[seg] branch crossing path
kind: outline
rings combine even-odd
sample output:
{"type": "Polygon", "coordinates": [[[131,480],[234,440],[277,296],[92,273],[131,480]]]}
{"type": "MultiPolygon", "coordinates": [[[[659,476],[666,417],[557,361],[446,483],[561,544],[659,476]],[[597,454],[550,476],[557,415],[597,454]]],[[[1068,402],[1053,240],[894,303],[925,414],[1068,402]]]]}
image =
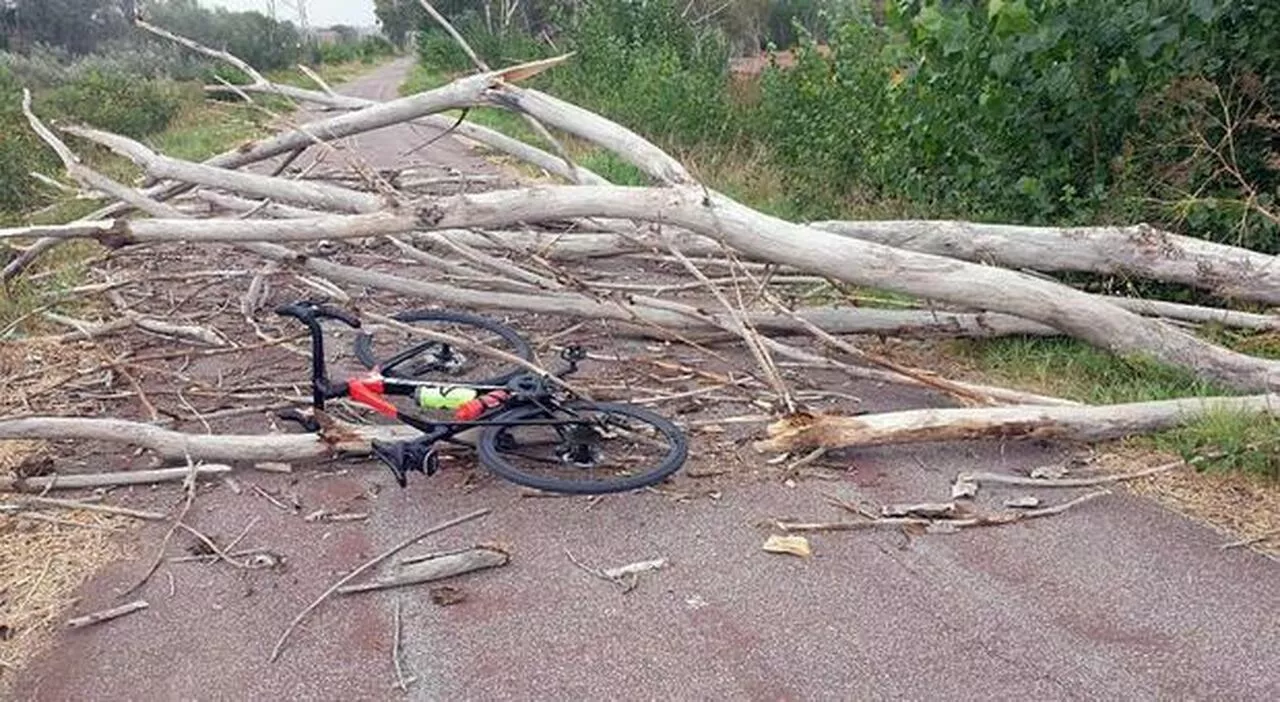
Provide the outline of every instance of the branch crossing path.
{"type": "MultiPolygon", "coordinates": [[[[911,537],[892,531],[811,534],[812,558],[763,552],[768,517],[832,520],[851,518],[825,502],[822,493],[886,504],[946,495],[958,471],[1021,472],[1063,459],[1054,447],[956,443],[858,451],[840,480],[688,482],[685,495],[646,491],[599,500],[522,498],[517,487],[491,478],[465,490],[459,470],[413,481],[401,491],[381,469],[243,476],[244,491],[203,490],[187,520],[223,545],[257,519],[243,547],[265,547],[285,557],[281,569],[245,570],[222,564],[168,563],[142,589],[122,597],[147,599],[148,610],[97,626],[65,632],[17,678],[11,700],[506,700],[649,699],[786,700],[941,699],[1005,700],[1280,699],[1280,568],[1249,549],[1219,550],[1225,537],[1121,489],[1056,517],[1007,526],[911,537]],[[449,606],[433,605],[428,586],[330,598],[294,632],[276,663],[267,662],[272,646],[292,618],[342,575],[417,530],[482,507],[493,514],[438,535],[408,554],[497,542],[512,552],[510,565],[449,580],[466,598],[449,606]],[[591,575],[567,559],[566,552],[599,569],[666,557],[666,568],[643,574],[630,593],[591,575]],[[414,679],[405,693],[398,689],[392,660],[395,601],[400,600],[402,667],[414,679]],[[303,518],[319,504],[369,514],[364,521],[330,522],[303,518]],[[248,485],[296,496],[306,508],[291,513],[269,504],[248,485]]],[[[80,589],[77,613],[110,608],[149,565],[169,524],[140,527],[137,558],[106,567],[80,589]]],[[[401,126],[359,137],[375,168],[405,165],[401,155],[431,134],[401,126]]],[[[486,175],[499,170],[449,137],[407,158],[486,175]]],[[[940,405],[924,392],[850,383],[868,412],[940,405]]],[[[410,63],[402,59],[337,89],[350,95],[392,98],[410,63]]],[[[1043,496],[1047,504],[1071,499],[1084,491],[1060,490],[1043,496]]]]}

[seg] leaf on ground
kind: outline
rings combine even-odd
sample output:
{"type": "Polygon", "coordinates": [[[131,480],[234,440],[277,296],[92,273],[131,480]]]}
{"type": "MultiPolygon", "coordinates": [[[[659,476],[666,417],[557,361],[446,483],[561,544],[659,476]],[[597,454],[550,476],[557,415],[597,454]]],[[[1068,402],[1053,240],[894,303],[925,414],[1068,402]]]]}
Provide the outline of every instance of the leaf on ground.
{"type": "Polygon", "coordinates": [[[951,496],[953,499],[966,498],[971,498],[976,496],[978,492],[978,484],[968,480],[959,479],[953,484],[951,490],[951,496]]]}
{"type": "Polygon", "coordinates": [[[802,536],[787,536],[771,535],[762,546],[764,550],[771,553],[790,554],[806,558],[812,555],[808,539],[802,536]]]}
{"type": "Polygon", "coordinates": [[[439,586],[430,589],[429,594],[432,602],[439,606],[447,606],[459,603],[466,599],[466,595],[461,589],[450,586],[439,586]]]}
{"type": "Polygon", "coordinates": [[[1039,498],[1032,496],[1021,496],[1007,499],[1003,502],[1004,506],[1011,508],[1029,509],[1038,507],[1041,504],[1039,498]]]}

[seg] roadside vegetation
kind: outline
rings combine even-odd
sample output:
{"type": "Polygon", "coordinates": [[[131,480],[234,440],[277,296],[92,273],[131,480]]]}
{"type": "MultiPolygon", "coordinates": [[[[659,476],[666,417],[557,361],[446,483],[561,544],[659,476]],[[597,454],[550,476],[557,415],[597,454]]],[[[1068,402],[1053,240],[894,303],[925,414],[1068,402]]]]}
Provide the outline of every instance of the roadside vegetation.
{"type": "MultiPolygon", "coordinates": [[[[203,86],[221,79],[239,83],[248,80],[232,69],[133,29],[112,2],[99,2],[99,19],[62,22],[44,14],[57,4],[17,3],[22,22],[13,14],[4,17],[4,51],[0,51],[0,224],[64,222],[90,213],[103,204],[102,199],[80,191],[72,180],[63,176],[60,162],[30,129],[21,111],[23,89],[31,91],[36,114],[57,123],[82,123],[137,138],[168,155],[198,161],[271,132],[271,114],[292,109],[285,101],[265,95],[250,107],[233,94],[207,96],[203,86]]],[[[292,22],[275,22],[260,13],[208,9],[188,0],[144,3],[146,15],[208,43],[237,51],[273,81],[316,87],[296,66],[305,63],[327,82],[341,83],[395,52],[393,45],[380,37],[361,37],[348,27],[334,43],[305,42],[292,22]]],[[[76,244],[64,247],[42,262],[45,273],[14,280],[0,300],[0,338],[7,338],[31,312],[48,303],[51,291],[74,285],[81,279],[82,262],[95,248],[76,244]]],[[[127,183],[141,176],[131,162],[88,144],[74,143],[88,165],[127,183]]],[[[13,251],[0,247],[0,263],[6,262],[13,251]]]]}
{"type": "MultiPolygon", "coordinates": [[[[573,60],[533,80],[534,86],[610,117],[671,151],[711,185],[768,213],[795,219],[946,218],[1017,224],[1069,225],[1147,222],[1169,231],[1280,254],[1280,150],[1280,50],[1270,38],[1280,32],[1280,9],[1252,2],[1171,2],[1076,0],[1052,3],[1000,0],[975,3],[791,0],[720,4],[667,0],[594,0],[584,3],[532,2],[501,22],[461,2],[436,3],[486,61],[497,66],[574,51],[573,60]],[[745,57],[768,55],[762,70],[732,70],[745,57]]],[[[966,368],[1017,386],[1090,402],[1125,402],[1225,392],[1146,360],[1124,360],[1069,339],[1013,338],[940,344],[966,368]]],[[[1255,417],[1229,417],[1155,439],[1161,447],[1235,458],[1216,461],[1280,476],[1280,449],[1258,437],[1255,417]]],[[[399,6],[399,16],[382,7],[383,18],[415,29],[420,65],[405,91],[422,90],[474,69],[448,36],[425,15],[399,6]]],[[[1204,293],[1116,277],[1073,275],[1061,279],[1090,291],[1220,305],[1204,293]]],[[[584,165],[621,184],[644,182],[635,169],[582,143],[569,143],[571,153],[584,165]]],[[[1280,350],[1277,332],[1230,333],[1205,329],[1218,343],[1273,358],[1280,350]]],[[[517,118],[495,110],[473,110],[468,118],[536,143],[539,139],[517,118]]]]}
{"type": "MultiPolygon", "coordinates": [[[[210,104],[202,87],[219,79],[244,82],[235,71],[134,29],[119,3],[106,0],[80,0],[76,3],[27,0],[1,12],[0,59],[0,218],[11,223],[67,197],[61,189],[30,175],[34,172],[51,176],[62,170],[55,156],[30,131],[20,111],[22,89],[31,90],[36,113],[55,121],[83,123],[179,150],[173,154],[189,158],[212,153],[258,133],[263,118],[237,104],[234,94],[219,98],[224,104],[210,104]]],[[[275,79],[287,74],[306,80],[295,68],[300,62],[321,70],[321,74],[341,79],[393,52],[393,47],[381,37],[360,37],[350,28],[331,43],[306,42],[292,23],[275,21],[259,13],[208,9],[191,0],[165,0],[140,3],[144,15],[212,46],[226,47],[275,79]]]]}

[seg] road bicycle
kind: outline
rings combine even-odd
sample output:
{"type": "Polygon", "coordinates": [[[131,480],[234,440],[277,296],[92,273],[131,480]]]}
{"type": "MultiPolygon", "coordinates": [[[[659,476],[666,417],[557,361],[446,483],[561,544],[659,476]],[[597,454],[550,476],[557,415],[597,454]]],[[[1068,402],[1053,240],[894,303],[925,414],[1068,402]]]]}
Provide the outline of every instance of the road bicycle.
{"type": "MultiPolygon", "coordinates": [[[[323,411],[328,400],[346,398],[421,432],[423,436],[403,441],[372,441],[373,455],[390,468],[399,486],[406,487],[409,471],[433,476],[439,468],[438,446],[441,442],[471,447],[464,435],[474,435],[479,463],[510,482],[546,491],[575,494],[597,494],[632,490],[659,483],[680,469],[687,457],[687,439],[675,425],[658,414],[632,404],[584,400],[551,379],[568,377],[587,356],[581,346],[569,345],[559,354],[565,366],[555,373],[537,373],[510,362],[470,380],[462,379],[490,354],[474,353],[477,343],[492,348],[495,342],[472,339],[482,332],[514,348],[510,355],[530,363],[534,358],[531,346],[518,332],[494,320],[458,312],[423,310],[392,315],[401,324],[419,328],[431,324],[464,331],[447,333],[465,342],[452,344],[430,339],[414,343],[379,360],[374,338],[354,314],[321,301],[305,300],[277,307],[276,314],[297,319],[310,330],[312,409],[323,411]],[[323,319],[333,319],[357,330],[354,355],[369,372],[334,382],[326,371],[323,319]],[[418,406],[403,409],[388,398],[408,398],[418,406]],[[426,414],[429,410],[451,412],[452,418],[434,419],[426,414]]],[[[280,416],[300,423],[310,431],[320,430],[316,419],[293,410],[280,416]]]]}

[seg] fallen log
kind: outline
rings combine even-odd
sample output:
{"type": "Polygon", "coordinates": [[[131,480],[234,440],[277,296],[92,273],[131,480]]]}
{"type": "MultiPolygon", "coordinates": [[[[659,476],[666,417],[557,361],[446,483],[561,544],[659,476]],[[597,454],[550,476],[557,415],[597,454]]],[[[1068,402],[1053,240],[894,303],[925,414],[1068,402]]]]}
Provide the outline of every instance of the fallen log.
{"type": "Polygon", "coordinates": [[[972,409],[927,409],[865,415],[854,417],[798,413],[769,425],[766,430],[768,438],[754,443],[755,449],[764,452],[797,452],[825,448],[829,449],[929,442],[976,440],[1057,440],[1094,442],[1168,430],[1216,413],[1280,414],[1280,394],[1234,397],[1203,397],[1111,405],[1066,407],[1026,406],[972,409]]]}
{"type": "Polygon", "coordinates": [[[1247,249],[1169,233],[1147,225],[1116,227],[1035,227],[939,220],[917,221],[818,221],[810,226],[868,242],[921,252],[1002,266],[1049,272],[1080,272],[1130,276],[1180,284],[1207,290],[1223,297],[1280,305],[1280,268],[1275,257],[1247,249]]]}
{"type": "Polygon", "coordinates": [[[131,445],[149,450],[166,459],[176,460],[188,458],[195,461],[260,462],[283,462],[348,455],[369,455],[371,440],[402,440],[420,436],[420,432],[405,426],[354,426],[334,422],[335,430],[329,433],[234,435],[189,434],[142,423],[113,419],[66,417],[30,417],[17,419],[0,420],[0,440],[34,439],[96,441],[131,445]]]}

